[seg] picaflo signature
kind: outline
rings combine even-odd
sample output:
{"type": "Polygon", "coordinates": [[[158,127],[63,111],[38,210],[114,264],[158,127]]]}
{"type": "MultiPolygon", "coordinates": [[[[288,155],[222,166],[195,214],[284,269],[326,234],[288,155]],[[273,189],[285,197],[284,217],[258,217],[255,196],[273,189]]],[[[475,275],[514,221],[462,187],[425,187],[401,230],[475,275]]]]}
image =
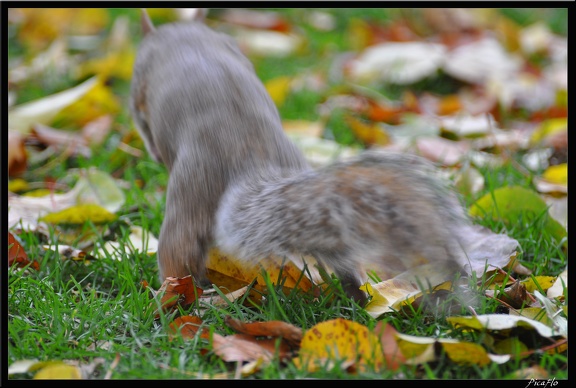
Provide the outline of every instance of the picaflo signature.
{"type": "Polygon", "coordinates": [[[551,378],[553,379],[542,380],[534,379],[530,379],[530,380],[525,388],[531,387],[547,388],[548,386],[553,387],[555,387],[558,383],[555,378],[551,378]]]}

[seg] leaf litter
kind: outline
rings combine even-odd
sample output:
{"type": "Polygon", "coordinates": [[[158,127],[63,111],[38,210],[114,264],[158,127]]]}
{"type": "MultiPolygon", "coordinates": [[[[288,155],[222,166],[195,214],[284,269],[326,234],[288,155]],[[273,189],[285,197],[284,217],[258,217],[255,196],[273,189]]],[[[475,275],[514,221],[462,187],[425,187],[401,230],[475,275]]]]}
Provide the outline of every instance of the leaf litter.
{"type": "MultiPolygon", "coordinates": [[[[488,163],[503,164],[500,154],[482,153],[486,148],[509,146],[530,151],[551,150],[558,156],[567,149],[566,109],[562,96],[567,87],[566,42],[540,24],[523,29],[507,26],[521,37],[510,34],[505,42],[475,34],[487,26],[467,10],[425,11],[425,24],[392,24],[386,32],[368,23],[356,23],[351,31],[358,39],[359,54],[342,62],[342,78],[367,85],[379,82],[409,85],[436,76],[440,70],[465,84],[460,92],[446,97],[406,95],[402,101],[391,101],[371,92],[329,96],[322,106],[324,118],[337,108],[329,99],[345,101],[339,107],[349,109],[346,121],[359,140],[368,145],[418,151],[430,159],[455,168],[484,166],[488,163]],[[534,118],[544,115],[558,115],[525,132],[495,125],[504,122],[496,112],[499,107],[529,110],[534,118]],[[536,77],[528,75],[521,61],[536,54],[548,55],[552,62],[536,77]],[[425,124],[430,138],[400,130],[414,125],[419,120],[425,124]],[[422,31],[440,36],[442,43],[420,42],[422,31]],[[534,103],[523,97],[529,93],[546,97],[534,103]],[[510,53],[509,44],[520,46],[520,55],[510,53]],[[440,132],[449,133],[452,141],[439,136],[440,132]],[[452,23],[438,22],[449,17],[452,23]],[[380,42],[384,35],[391,41],[380,42]]],[[[401,365],[436,361],[440,346],[454,362],[481,366],[493,362],[507,362],[513,354],[497,354],[496,349],[529,348],[516,337],[510,337],[511,329],[523,327],[555,342],[545,351],[558,351],[567,345],[567,305],[562,305],[567,287],[567,269],[559,277],[532,277],[537,285],[524,281],[510,281],[509,276],[502,276],[502,268],[529,275],[515,260],[519,242],[505,235],[477,228],[462,232],[473,247],[467,266],[469,274],[490,279],[493,287],[486,294],[511,307],[509,315],[452,316],[446,319],[461,330],[494,332],[505,339],[488,346],[448,339],[402,335],[381,320],[374,329],[343,319],[324,321],[306,331],[281,321],[247,323],[226,316],[225,323],[238,334],[225,336],[214,333],[209,348],[226,362],[238,362],[237,376],[248,376],[278,357],[312,371],[320,365],[342,367],[352,373],[367,367],[396,369],[401,365]],[[500,286],[500,293],[491,291],[500,286]]],[[[28,151],[23,148],[31,135],[45,144],[68,148],[76,142],[76,151],[89,155],[89,146],[100,144],[118,107],[108,87],[99,80],[114,77],[129,79],[133,51],[125,38],[126,22],[118,19],[112,29],[117,32],[103,45],[111,48],[108,54],[77,67],[77,76],[97,75],[72,88],[38,100],[9,107],[9,171],[11,178],[26,171],[28,151]],[[71,124],[85,129],[85,134],[61,132],[61,128],[71,124]],[[90,123],[101,126],[92,138],[90,123]]],[[[271,258],[251,270],[238,265],[233,257],[222,256],[216,249],[210,256],[210,270],[234,279],[236,291],[207,296],[189,279],[170,279],[153,295],[162,294],[161,305],[165,310],[209,300],[225,305],[243,297],[250,287],[265,285],[262,268],[273,281],[284,277],[287,289],[298,287],[305,292],[316,292],[323,281],[312,260],[284,262],[271,258]]],[[[125,203],[122,191],[101,171],[95,181],[79,183],[67,193],[50,195],[36,200],[10,194],[9,201],[9,225],[13,230],[42,228],[42,218],[64,208],[94,222],[98,219],[70,206],[97,202],[113,215],[125,203]]],[[[436,279],[434,271],[425,273],[425,266],[400,272],[386,273],[364,286],[373,299],[365,309],[376,318],[388,312],[401,311],[432,295],[441,299],[455,292],[459,285],[436,279]],[[423,278],[431,288],[422,291],[423,278]]],[[[243,47],[252,54],[287,56],[301,49],[304,37],[277,15],[251,11],[254,18],[232,12],[221,18],[232,24],[243,47]]],[[[561,241],[566,236],[566,223],[557,222],[558,215],[542,201],[538,192],[512,187],[479,199],[470,209],[472,216],[491,216],[512,220],[529,210],[546,218],[546,228],[561,241]]],[[[11,82],[19,83],[60,61],[63,66],[79,66],[64,53],[68,48],[58,39],[51,47],[32,27],[26,27],[28,45],[46,49],[36,63],[10,70],[11,82]]],[[[354,149],[321,138],[326,122],[298,123],[313,129],[295,136],[296,143],[308,150],[307,157],[317,166],[354,153],[354,149]]],[[[567,194],[567,167],[561,163],[549,166],[535,180],[539,193],[567,194]]],[[[172,323],[173,335],[210,337],[199,316],[178,316],[172,323]]],[[[283,77],[266,84],[275,102],[281,106],[295,89],[296,79],[283,77]]],[[[37,266],[10,232],[9,264],[37,266]]],[[[82,377],[81,373],[68,363],[57,363],[35,377],[82,377]]],[[[156,250],[155,238],[135,229],[132,245],[150,254],[156,250]]],[[[8,373],[27,373],[40,369],[33,361],[23,367],[13,364],[8,373]]],[[[34,12],[10,13],[29,20],[40,20],[34,12]]],[[[65,246],[71,257],[83,257],[88,253],[65,246]]],[[[542,371],[517,371],[521,376],[543,375],[542,371]]],[[[477,193],[483,182],[470,183],[469,191],[477,193]]],[[[70,13],[62,12],[57,16],[69,21],[70,13]]],[[[102,27],[87,23],[92,32],[102,27]]],[[[543,163],[551,162],[550,152],[543,163]]],[[[64,223],[75,219],[64,216],[64,223]]]]}

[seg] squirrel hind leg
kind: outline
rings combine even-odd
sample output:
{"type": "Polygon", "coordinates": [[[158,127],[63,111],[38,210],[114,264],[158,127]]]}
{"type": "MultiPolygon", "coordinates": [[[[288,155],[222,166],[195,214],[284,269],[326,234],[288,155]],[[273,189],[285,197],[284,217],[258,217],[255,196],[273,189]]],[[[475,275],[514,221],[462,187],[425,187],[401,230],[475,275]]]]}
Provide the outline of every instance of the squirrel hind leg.
{"type": "Polygon", "coordinates": [[[365,292],[359,289],[362,283],[359,279],[359,277],[353,274],[347,273],[343,275],[338,275],[343,289],[347,296],[357,302],[361,306],[365,306],[367,301],[367,296],[365,292]]]}
{"type": "Polygon", "coordinates": [[[329,253],[316,251],[310,253],[318,260],[318,264],[325,270],[327,265],[333,268],[333,271],[340,281],[343,290],[349,298],[354,300],[363,307],[368,300],[367,295],[364,291],[360,290],[360,287],[363,283],[360,266],[356,263],[351,265],[347,264],[351,262],[350,258],[334,252],[329,253]]]}

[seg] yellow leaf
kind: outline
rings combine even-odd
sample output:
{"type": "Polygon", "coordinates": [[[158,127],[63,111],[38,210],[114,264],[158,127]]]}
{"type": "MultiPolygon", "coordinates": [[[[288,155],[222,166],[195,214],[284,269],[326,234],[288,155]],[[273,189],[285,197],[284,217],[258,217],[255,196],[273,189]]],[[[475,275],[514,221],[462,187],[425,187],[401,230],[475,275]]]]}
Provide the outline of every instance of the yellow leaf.
{"type": "Polygon", "coordinates": [[[55,224],[82,224],[89,220],[96,224],[110,222],[116,220],[117,216],[98,205],[92,204],[83,204],[81,205],[73,206],[58,212],[48,214],[41,218],[42,221],[55,224]]]}
{"type": "Polygon", "coordinates": [[[231,255],[225,255],[216,248],[214,247],[208,251],[208,260],[206,265],[209,270],[212,270],[241,281],[244,285],[250,283],[259,276],[260,270],[259,265],[251,265],[238,259],[231,255]]]}
{"type": "Polygon", "coordinates": [[[442,347],[450,359],[454,362],[459,364],[484,366],[492,362],[486,351],[481,345],[475,343],[463,342],[453,342],[442,339],[438,341],[441,343],[442,347]]]}
{"type": "Polygon", "coordinates": [[[494,351],[498,354],[510,354],[515,355],[524,352],[528,350],[527,346],[516,337],[510,337],[497,342],[494,346],[494,351]]]}
{"type": "MultiPolygon", "coordinates": [[[[257,283],[261,285],[265,285],[265,281],[262,275],[262,269],[266,272],[274,285],[282,272],[282,277],[283,285],[288,288],[295,288],[302,271],[291,262],[283,260],[277,257],[267,257],[262,259],[256,264],[250,264],[231,255],[222,254],[216,247],[212,247],[208,254],[207,269],[217,272],[240,281],[239,288],[257,279],[257,283]]],[[[312,286],[312,281],[305,276],[298,284],[299,288],[305,291],[309,290],[312,286]]]]}
{"type": "Polygon", "coordinates": [[[556,330],[541,323],[541,322],[526,318],[522,316],[518,316],[498,314],[486,314],[470,317],[459,316],[447,317],[446,321],[456,328],[462,328],[464,329],[497,331],[501,334],[507,334],[512,329],[518,327],[522,327],[530,329],[535,329],[541,336],[549,338],[553,336],[560,335],[556,330]]]}
{"type": "Polygon", "coordinates": [[[99,77],[95,86],[79,99],[59,112],[53,120],[54,125],[58,127],[82,127],[92,121],[106,114],[117,114],[120,110],[120,104],[117,96],[112,92],[111,88],[104,84],[104,79],[99,77]]]}
{"type": "Polygon", "coordinates": [[[549,136],[562,131],[566,131],[568,126],[567,118],[554,118],[552,119],[544,120],[539,126],[532,134],[531,139],[531,144],[534,145],[539,143],[549,136]]]}
{"type": "Polygon", "coordinates": [[[546,169],[543,174],[543,178],[551,182],[561,184],[567,185],[567,163],[562,163],[557,165],[551,166],[546,169]]]}
{"type": "Polygon", "coordinates": [[[532,293],[540,288],[545,291],[549,289],[553,284],[557,277],[551,276],[536,276],[533,278],[529,278],[523,281],[522,282],[528,292],[532,293]]]}
{"type": "Polygon", "coordinates": [[[463,342],[452,339],[439,339],[428,337],[419,337],[397,333],[397,342],[404,355],[411,364],[419,364],[437,360],[434,350],[435,344],[439,343],[450,359],[456,363],[468,365],[478,365],[483,366],[491,362],[491,359],[483,347],[475,343],[463,342]]]}
{"type": "Polygon", "coordinates": [[[44,197],[48,196],[53,193],[53,191],[49,189],[38,189],[34,190],[24,193],[23,196],[28,197],[35,197],[37,198],[44,197]]]}
{"type": "Polygon", "coordinates": [[[281,76],[268,81],[265,84],[265,86],[272,99],[279,108],[284,102],[287,96],[290,91],[291,83],[291,78],[287,76],[281,76]]]}
{"type": "MultiPolygon", "coordinates": [[[[76,105],[79,100],[92,90],[97,87],[98,81],[95,76],[74,87],[46,97],[18,105],[10,110],[8,116],[8,128],[16,130],[24,134],[28,134],[34,124],[39,123],[48,125],[52,123],[57,115],[64,110],[70,111],[68,108],[72,105],[76,105]]],[[[72,109],[72,114],[76,111],[72,109]]],[[[79,111],[74,114],[78,115],[79,111]]]]}
{"type": "Polygon", "coordinates": [[[83,78],[90,75],[97,75],[102,79],[107,79],[112,76],[126,80],[131,80],[133,66],[135,58],[135,54],[133,49],[125,49],[125,50],[113,52],[102,58],[98,58],[87,61],[81,65],[79,69],[78,78],[83,78]]]}
{"type": "Polygon", "coordinates": [[[358,323],[340,318],[322,322],[309,329],[304,335],[301,342],[299,357],[294,360],[296,365],[305,367],[310,371],[316,370],[317,367],[336,361],[343,361],[348,365],[356,364],[360,369],[370,365],[378,368],[384,364],[384,357],[378,337],[365,326],[358,323]]]}
{"type": "Polygon", "coordinates": [[[108,22],[108,11],[104,8],[20,8],[16,11],[22,16],[23,21],[19,29],[18,39],[32,49],[42,49],[52,42],[56,38],[65,35],[95,35],[102,31],[106,26],[108,22]]]}
{"type": "Polygon", "coordinates": [[[434,344],[436,343],[436,339],[427,337],[420,337],[397,333],[397,341],[398,345],[409,364],[416,364],[434,361],[436,358],[434,350],[434,344]]]}
{"type": "Polygon", "coordinates": [[[392,306],[404,300],[414,293],[418,293],[419,289],[415,286],[410,281],[401,279],[390,279],[373,285],[367,283],[359,288],[368,293],[372,298],[365,308],[370,315],[375,318],[386,312],[394,311],[392,306]]]}
{"type": "Polygon", "coordinates": [[[469,209],[469,214],[474,217],[488,217],[498,220],[500,219],[507,223],[514,223],[521,219],[531,223],[535,218],[543,215],[544,219],[544,227],[556,240],[560,241],[565,237],[567,233],[565,228],[548,214],[547,205],[543,199],[538,194],[531,190],[520,186],[508,186],[499,188],[490,193],[488,193],[476,201],[469,209]]]}
{"type": "Polygon", "coordinates": [[[66,363],[51,363],[51,364],[41,369],[35,374],[34,379],[83,379],[79,368],[75,366],[64,364],[66,363]]]}
{"type": "Polygon", "coordinates": [[[346,116],[345,119],[357,138],[367,145],[378,145],[382,146],[390,143],[390,139],[388,135],[381,126],[377,123],[373,123],[367,124],[351,116],[346,116]]]}
{"type": "Polygon", "coordinates": [[[17,178],[18,179],[13,179],[8,181],[8,190],[11,192],[17,193],[25,191],[29,189],[29,187],[28,182],[23,179],[17,178]]]}
{"type": "Polygon", "coordinates": [[[360,51],[369,46],[371,41],[373,38],[373,34],[367,21],[357,18],[353,18],[349,21],[347,33],[344,35],[348,38],[348,42],[352,50],[356,51],[360,51]]]}
{"type": "Polygon", "coordinates": [[[525,307],[520,310],[510,309],[510,315],[517,316],[522,316],[534,320],[538,321],[548,326],[552,326],[553,322],[549,319],[544,308],[540,307],[525,307]]]}

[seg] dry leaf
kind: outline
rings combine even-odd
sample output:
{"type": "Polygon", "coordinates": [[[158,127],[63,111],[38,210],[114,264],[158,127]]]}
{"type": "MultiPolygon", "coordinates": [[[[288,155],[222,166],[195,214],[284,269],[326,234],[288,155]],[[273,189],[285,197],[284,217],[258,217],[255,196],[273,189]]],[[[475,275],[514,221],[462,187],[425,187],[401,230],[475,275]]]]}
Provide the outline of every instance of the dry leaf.
{"type": "Polygon", "coordinates": [[[446,49],[443,45],[433,43],[417,42],[388,42],[366,48],[350,65],[350,75],[353,80],[363,82],[383,81],[395,84],[412,84],[435,74],[445,59],[446,49]]]}
{"type": "Polygon", "coordinates": [[[31,267],[39,271],[40,267],[38,261],[30,261],[27,254],[21,244],[11,232],[8,232],[8,267],[12,267],[12,265],[16,262],[18,267],[26,267],[29,263],[31,267]]]}
{"type": "MultiPolygon", "coordinates": [[[[171,338],[180,331],[181,336],[186,339],[192,339],[196,336],[200,329],[203,322],[202,319],[196,316],[188,316],[184,316],[178,317],[169,325],[171,338]]],[[[200,333],[200,337],[205,339],[209,339],[209,329],[205,326],[200,333]]]]}
{"type": "Polygon", "coordinates": [[[298,358],[293,360],[298,367],[303,366],[309,371],[313,371],[322,366],[339,361],[343,362],[343,366],[352,366],[361,370],[369,366],[379,368],[383,366],[385,361],[379,338],[375,333],[369,331],[367,327],[355,322],[340,318],[322,322],[309,329],[304,333],[298,358]]]}
{"type": "Polygon", "coordinates": [[[192,277],[190,275],[182,278],[167,277],[158,291],[161,295],[161,306],[164,311],[168,311],[177,304],[180,304],[186,306],[192,304],[198,297],[202,295],[203,290],[195,285],[192,277]]]}
{"type": "Polygon", "coordinates": [[[240,336],[224,336],[214,333],[212,339],[212,346],[214,353],[227,362],[249,362],[259,360],[263,361],[265,363],[272,361],[274,358],[273,353],[256,343],[245,339],[240,336]]]}
{"type": "Polygon", "coordinates": [[[9,110],[8,117],[8,127],[21,133],[26,134],[31,130],[32,125],[39,123],[48,125],[56,116],[61,110],[77,101],[97,85],[98,81],[95,76],[70,89],[45,97],[41,99],[18,105],[9,110]]]}
{"type": "Polygon", "coordinates": [[[258,337],[258,336],[282,338],[294,347],[299,347],[302,337],[302,332],[301,328],[295,326],[285,322],[279,321],[272,321],[248,323],[243,322],[230,316],[226,316],[224,322],[236,332],[253,336],[258,337]]]}
{"type": "Polygon", "coordinates": [[[16,131],[9,129],[8,134],[8,147],[7,145],[8,153],[8,164],[8,175],[11,177],[21,175],[27,168],[27,155],[24,144],[25,138],[22,134],[16,131]]]}

